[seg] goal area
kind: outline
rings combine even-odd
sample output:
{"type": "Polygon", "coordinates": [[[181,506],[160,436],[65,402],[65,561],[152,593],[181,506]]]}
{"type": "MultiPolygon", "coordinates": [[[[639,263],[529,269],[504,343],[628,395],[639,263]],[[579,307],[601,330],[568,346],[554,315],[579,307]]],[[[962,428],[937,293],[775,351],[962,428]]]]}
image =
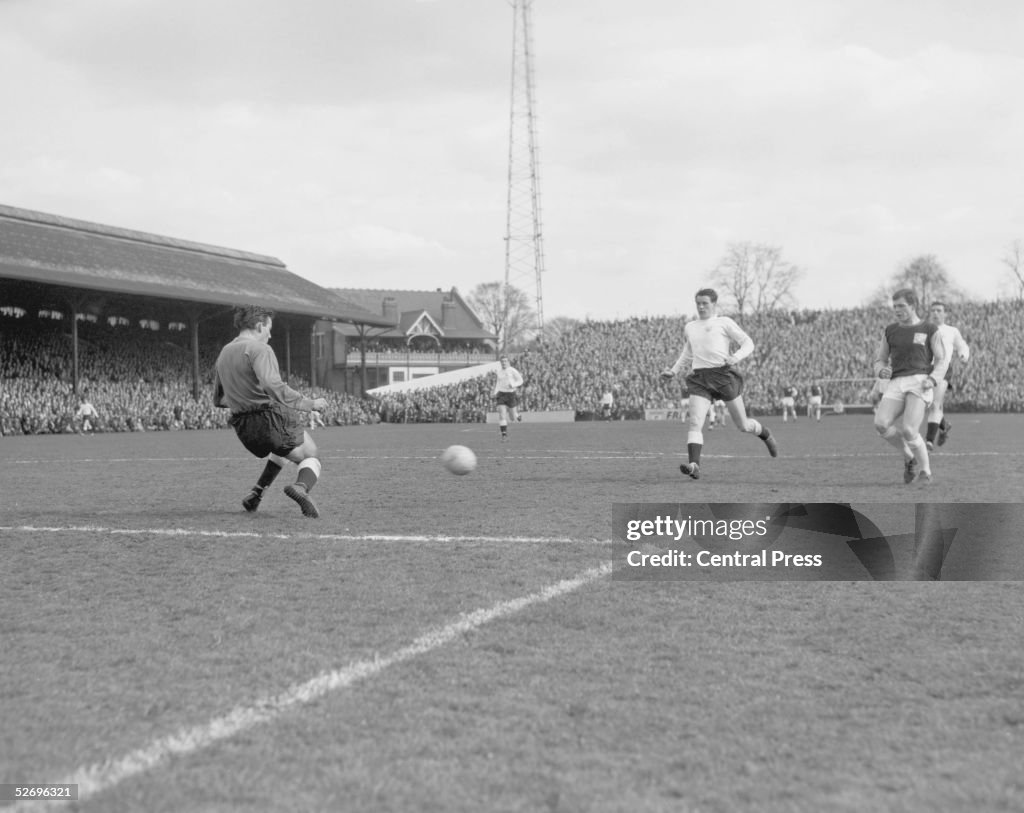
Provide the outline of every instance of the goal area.
{"type": "Polygon", "coordinates": [[[870,397],[876,381],[875,377],[862,377],[858,378],[821,378],[814,380],[822,389],[823,394],[822,401],[824,409],[830,408],[836,414],[853,411],[855,412],[872,411],[874,406],[870,397]]]}

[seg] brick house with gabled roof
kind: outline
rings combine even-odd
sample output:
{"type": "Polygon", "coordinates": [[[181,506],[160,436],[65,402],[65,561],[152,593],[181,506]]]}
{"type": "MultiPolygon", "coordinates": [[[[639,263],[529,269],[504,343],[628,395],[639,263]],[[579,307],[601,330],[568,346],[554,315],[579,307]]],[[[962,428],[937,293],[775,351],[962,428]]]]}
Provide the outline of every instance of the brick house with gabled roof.
{"type": "Polygon", "coordinates": [[[332,289],[340,298],[393,324],[390,328],[335,323],[328,328],[333,336],[333,371],[323,371],[335,388],[355,392],[423,377],[459,368],[492,362],[496,359],[497,336],[488,330],[456,287],[446,290],[332,289]]]}

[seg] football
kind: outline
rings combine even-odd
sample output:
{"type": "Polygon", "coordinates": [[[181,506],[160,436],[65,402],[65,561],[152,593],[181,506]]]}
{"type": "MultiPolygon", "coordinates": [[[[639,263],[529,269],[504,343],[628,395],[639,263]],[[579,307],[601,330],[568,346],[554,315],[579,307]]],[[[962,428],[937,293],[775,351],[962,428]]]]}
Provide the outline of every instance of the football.
{"type": "Polygon", "coordinates": [[[445,450],[441,456],[441,461],[444,466],[450,473],[458,475],[464,475],[470,473],[476,468],[477,460],[475,453],[466,446],[458,445],[452,445],[445,450]]]}

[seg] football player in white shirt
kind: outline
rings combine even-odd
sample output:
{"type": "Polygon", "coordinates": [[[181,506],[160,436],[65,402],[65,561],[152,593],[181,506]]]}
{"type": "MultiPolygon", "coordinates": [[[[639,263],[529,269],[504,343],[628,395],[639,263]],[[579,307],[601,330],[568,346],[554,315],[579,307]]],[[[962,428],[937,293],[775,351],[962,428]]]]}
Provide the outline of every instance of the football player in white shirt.
{"type": "Polygon", "coordinates": [[[499,417],[499,426],[502,442],[508,441],[508,420],[518,421],[518,389],[523,385],[524,381],[520,372],[511,366],[507,355],[501,355],[500,360],[500,367],[497,371],[494,385],[492,389],[492,395],[496,400],[499,417]]]}
{"type": "MultiPolygon", "coordinates": [[[[943,406],[944,397],[951,382],[953,366],[951,362],[945,375],[937,384],[934,390],[934,399],[927,412],[926,444],[930,451],[936,443],[939,447],[945,444],[950,428],[949,422],[945,420],[943,406]]],[[[938,327],[938,333],[946,351],[946,357],[952,360],[956,356],[962,365],[966,365],[970,358],[970,350],[959,329],[946,323],[948,315],[945,303],[936,300],[930,307],[929,320],[938,327]]]]}
{"type": "Polygon", "coordinates": [[[80,404],[75,414],[75,419],[81,421],[81,427],[80,434],[90,434],[93,430],[93,420],[98,421],[99,416],[94,406],[84,394],[79,399],[80,404]]]}
{"type": "Polygon", "coordinates": [[[662,371],[662,380],[670,380],[682,369],[690,369],[685,381],[689,394],[689,410],[687,442],[688,462],[680,466],[680,471],[694,479],[700,478],[700,459],[703,443],[702,427],[714,399],[723,400],[737,430],[757,435],[765,443],[771,456],[778,457],[777,445],[769,430],[756,420],[747,417],[742,397],[743,378],[732,366],[750,355],[754,349],[754,342],[731,318],[717,315],[717,292],[710,288],[703,288],[694,295],[699,319],[688,322],[684,329],[685,342],[681,354],[672,366],[662,371]]]}

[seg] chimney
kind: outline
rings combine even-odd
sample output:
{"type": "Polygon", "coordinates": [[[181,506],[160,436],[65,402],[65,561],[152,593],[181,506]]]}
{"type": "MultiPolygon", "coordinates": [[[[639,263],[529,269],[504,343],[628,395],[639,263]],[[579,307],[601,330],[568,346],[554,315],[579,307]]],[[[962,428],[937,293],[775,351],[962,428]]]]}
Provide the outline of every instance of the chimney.
{"type": "Polygon", "coordinates": [[[456,305],[454,301],[449,295],[442,299],[442,311],[441,328],[451,328],[455,326],[456,310],[456,305]]]}
{"type": "Polygon", "coordinates": [[[391,296],[387,296],[383,298],[382,311],[382,315],[384,319],[397,324],[398,320],[398,310],[396,297],[391,296]]]}

